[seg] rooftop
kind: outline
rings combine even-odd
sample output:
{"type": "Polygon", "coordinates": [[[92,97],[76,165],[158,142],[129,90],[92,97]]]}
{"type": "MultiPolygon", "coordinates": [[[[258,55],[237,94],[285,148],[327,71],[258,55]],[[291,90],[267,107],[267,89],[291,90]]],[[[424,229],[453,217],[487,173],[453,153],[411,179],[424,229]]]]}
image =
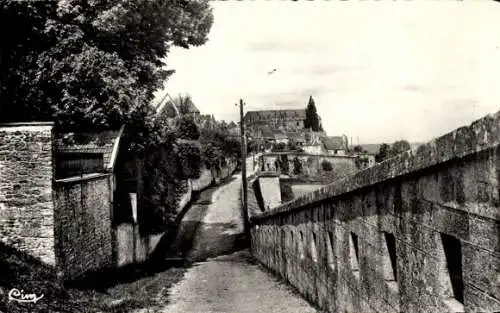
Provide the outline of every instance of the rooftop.
{"type": "Polygon", "coordinates": [[[267,110],[247,111],[244,119],[248,121],[263,120],[269,120],[275,118],[281,118],[293,120],[302,120],[306,118],[306,114],[304,109],[287,109],[283,110],[267,110]]]}
{"type": "Polygon", "coordinates": [[[323,137],[321,140],[326,150],[341,150],[346,149],[346,143],[343,137],[341,136],[330,136],[328,137],[323,137]]]}
{"type": "Polygon", "coordinates": [[[111,168],[113,165],[114,153],[119,143],[119,140],[123,132],[123,128],[120,130],[111,130],[95,133],[62,133],[56,134],[54,145],[56,152],[73,153],[102,153],[105,168],[111,168]]]}

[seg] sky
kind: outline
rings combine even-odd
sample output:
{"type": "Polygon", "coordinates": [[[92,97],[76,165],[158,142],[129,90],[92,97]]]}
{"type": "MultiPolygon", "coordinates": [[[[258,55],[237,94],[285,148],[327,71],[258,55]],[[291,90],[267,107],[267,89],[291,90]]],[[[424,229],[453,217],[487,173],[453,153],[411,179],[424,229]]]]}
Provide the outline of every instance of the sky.
{"type": "Polygon", "coordinates": [[[310,95],[314,98],[326,132],[330,135],[345,134],[356,143],[389,143],[401,139],[417,142],[425,142],[500,109],[500,3],[485,0],[453,1],[256,1],[212,1],[214,23],[205,46],[186,49],[173,47],[167,59],[168,67],[177,70],[157,96],[167,92],[172,96],[189,93],[202,114],[213,114],[218,120],[239,121],[239,109],[234,105],[241,97],[246,103],[245,110],[274,109],[305,109],[310,95]],[[267,75],[274,68],[276,73],[267,75]]]}

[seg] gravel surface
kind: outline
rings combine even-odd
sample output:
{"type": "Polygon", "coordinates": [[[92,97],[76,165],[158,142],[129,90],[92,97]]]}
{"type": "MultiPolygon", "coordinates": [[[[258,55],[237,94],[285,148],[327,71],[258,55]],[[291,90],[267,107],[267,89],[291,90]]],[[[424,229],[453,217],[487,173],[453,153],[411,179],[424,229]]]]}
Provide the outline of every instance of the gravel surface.
{"type": "MultiPolygon", "coordinates": [[[[169,290],[168,304],[159,311],[165,313],[199,313],[240,312],[244,313],[267,312],[271,313],[275,312],[306,313],[318,312],[307,302],[295,293],[291,288],[280,282],[260,266],[256,265],[247,249],[242,250],[240,239],[243,235],[243,226],[240,197],[241,189],[241,174],[236,174],[229,182],[220,186],[214,191],[210,191],[210,199],[205,198],[208,193],[201,196],[205,205],[203,210],[195,205],[195,211],[188,213],[183,221],[186,225],[196,223],[196,229],[191,229],[195,234],[184,238],[193,237],[187,257],[192,260],[201,262],[193,263],[182,279],[169,290]]],[[[148,311],[137,311],[137,313],[144,313],[148,311]]],[[[250,170],[248,174],[251,175],[254,171],[250,170]]]]}
{"type": "Polygon", "coordinates": [[[249,261],[249,253],[245,250],[230,255],[217,257],[204,262],[198,263],[185,274],[184,279],[175,285],[170,291],[169,304],[160,312],[169,313],[197,313],[240,312],[244,313],[267,312],[282,312],[299,313],[318,312],[304,300],[298,296],[287,286],[279,282],[259,266],[249,261]]]}

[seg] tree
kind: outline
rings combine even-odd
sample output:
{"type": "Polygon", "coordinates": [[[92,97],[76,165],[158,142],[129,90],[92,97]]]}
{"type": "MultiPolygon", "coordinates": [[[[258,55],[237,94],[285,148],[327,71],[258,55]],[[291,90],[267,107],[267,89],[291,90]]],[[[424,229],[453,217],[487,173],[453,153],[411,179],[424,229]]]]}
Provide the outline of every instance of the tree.
{"type": "Polygon", "coordinates": [[[306,108],[306,117],[304,121],[304,126],[306,129],[310,128],[314,131],[323,131],[322,126],[320,123],[320,120],[318,115],[317,112],[314,100],[312,96],[310,96],[307,107],[306,108]]]}
{"type": "Polygon", "coordinates": [[[323,160],[321,164],[322,166],[323,171],[332,171],[333,169],[332,163],[326,160],[323,160]]]}
{"type": "Polygon", "coordinates": [[[379,148],[379,152],[376,154],[375,159],[376,162],[381,162],[387,158],[388,157],[389,157],[390,150],[390,146],[388,144],[384,143],[382,143],[379,148]]]}
{"type": "Polygon", "coordinates": [[[364,153],[367,151],[365,150],[364,150],[362,146],[358,145],[357,145],[353,147],[353,151],[357,153],[364,153]]]}
{"type": "Polygon", "coordinates": [[[117,1],[95,0],[61,0],[57,1],[1,1],[0,6],[0,25],[3,29],[16,28],[16,36],[2,37],[2,48],[0,52],[0,118],[4,121],[43,120],[54,120],[58,129],[65,130],[93,131],[108,128],[116,128],[123,124],[138,124],[135,128],[139,136],[151,125],[149,104],[153,97],[153,93],[173,71],[165,69],[167,55],[171,46],[189,47],[204,44],[213,21],[212,11],[207,1],[182,0],[173,2],[154,0],[131,0],[117,1]]]}
{"type": "Polygon", "coordinates": [[[401,153],[411,149],[411,147],[408,141],[404,140],[399,140],[397,141],[396,141],[391,145],[390,154],[391,157],[395,156],[401,153]]]}
{"type": "Polygon", "coordinates": [[[289,165],[288,156],[284,154],[283,154],[279,156],[279,165],[280,171],[283,175],[284,174],[288,175],[290,170],[289,165]]]}
{"type": "Polygon", "coordinates": [[[411,146],[408,141],[404,140],[398,140],[400,141],[395,141],[390,147],[389,145],[384,143],[379,147],[379,151],[377,155],[375,157],[375,161],[377,162],[381,162],[386,159],[389,158],[393,157],[401,153],[411,149],[411,146]]]}
{"type": "Polygon", "coordinates": [[[286,150],[286,146],[287,146],[285,143],[281,142],[280,143],[274,144],[272,148],[272,151],[275,152],[285,151],[286,150]]]}
{"type": "Polygon", "coordinates": [[[302,174],[302,164],[299,158],[297,156],[293,159],[293,163],[294,167],[293,170],[293,174],[298,175],[302,174]]]}
{"type": "Polygon", "coordinates": [[[200,137],[200,132],[197,125],[191,117],[187,116],[181,116],[178,122],[178,132],[179,138],[189,140],[198,140],[200,137]]]}

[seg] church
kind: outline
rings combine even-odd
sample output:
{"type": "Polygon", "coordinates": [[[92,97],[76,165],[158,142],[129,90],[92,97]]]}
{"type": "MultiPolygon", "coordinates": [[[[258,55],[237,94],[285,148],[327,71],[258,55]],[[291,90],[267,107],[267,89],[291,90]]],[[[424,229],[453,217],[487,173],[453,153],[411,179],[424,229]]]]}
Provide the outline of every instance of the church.
{"type": "Polygon", "coordinates": [[[306,111],[303,109],[292,110],[294,109],[286,109],[284,110],[268,110],[248,111],[244,118],[244,122],[247,129],[255,130],[260,129],[277,130],[296,131],[304,128],[304,121],[306,117],[306,111]]]}

